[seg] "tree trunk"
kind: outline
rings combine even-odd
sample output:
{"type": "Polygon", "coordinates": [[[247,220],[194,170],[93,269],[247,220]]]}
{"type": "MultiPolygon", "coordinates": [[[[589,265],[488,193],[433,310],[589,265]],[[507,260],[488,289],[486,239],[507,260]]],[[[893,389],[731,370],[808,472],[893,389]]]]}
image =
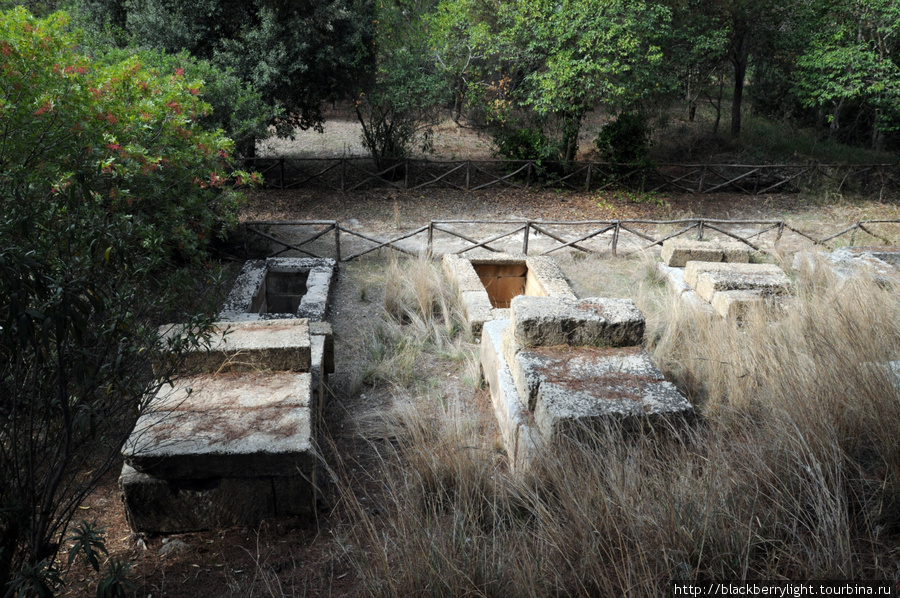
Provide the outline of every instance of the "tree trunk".
{"type": "Polygon", "coordinates": [[[563,143],[564,151],[563,160],[567,162],[573,162],[576,156],[578,149],[578,137],[581,123],[583,119],[583,112],[576,115],[566,116],[563,133],[563,143]]]}
{"type": "Polygon", "coordinates": [[[833,139],[838,131],[840,127],[840,116],[843,111],[845,104],[843,99],[841,99],[836,106],[834,112],[833,112],[831,121],[829,125],[829,139],[833,139]]]}
{"type": "Polygon", "coordinates": [[[876,125],[873,129],[872,142],[872,148],[877,151],[881,153],[884,149],[884,135],[882,131],[876,125]]]}
{"type": "Polygon", "coordinates": [[[720,76],[719,79],[718,93],[715,103],[709,94],[705,94],[707,99],[711,106],[715,109],[716,115],[712,130],[712,135],[716,135],[720,124],[721,116],[721,107],[723,95],[724,78],[720,76]]]}
{"type": "Polygon", "coordinates": [[[745,25],[738,21],[735,25],[735,31],[732,39],[730,59],[734,67],[734,93],[732,107],[731,130],[731,138],[739,137],[741,126],[741,117],[742,99],[749,54],[749,45],[745,25]]]}
{"type": "Polygon", "coordinates": [[[245,168],[250,169],[256,168],[255,167],[256,147],[255,149],[256,139],[252,138],[241,144],[243,147],[238,147],[238,152],[242,154],[244,159],[245,168]]]}

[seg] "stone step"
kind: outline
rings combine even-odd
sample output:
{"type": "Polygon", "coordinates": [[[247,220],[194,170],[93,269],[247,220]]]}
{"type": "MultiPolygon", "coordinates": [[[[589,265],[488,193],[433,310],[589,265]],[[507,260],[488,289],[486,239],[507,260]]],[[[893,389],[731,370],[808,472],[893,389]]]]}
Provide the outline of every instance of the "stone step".
{"type": "Polygon", "coordinates": [[[512,300],[510,322],[515,341],[520,348],[561,345],[586,346],[629,346],[642,344],[645,323],[643,315],[631,300],[602,298],[573,299],[519,296],[512,300]]]}
{"type": "MultiPolygon", "coordinates": [[[[623,420],[648,416],[683,416],[692,413],[692,407],[687,401],[653,364],[648,354],[640,347],[587,347],[556,346],[519,349],[510,365],[511,375],[520,397],[533,412],[535,424],[544,440],[551,442],[561,435],[571,436],[579,434],[579,430],[606,424],[612,419],[623,420]]],[[[510,343],[507,335],[504,347],[508,356],[510,343]]]]}
{"type": "Polygon", "coordinates": [[[764,293],[758,290],[733,290],[729,291],[719,291],[714,294],[710,303],[719,315],[728,320],[743,320],[752,309],[764,305],[766,297],[764,293]]]}

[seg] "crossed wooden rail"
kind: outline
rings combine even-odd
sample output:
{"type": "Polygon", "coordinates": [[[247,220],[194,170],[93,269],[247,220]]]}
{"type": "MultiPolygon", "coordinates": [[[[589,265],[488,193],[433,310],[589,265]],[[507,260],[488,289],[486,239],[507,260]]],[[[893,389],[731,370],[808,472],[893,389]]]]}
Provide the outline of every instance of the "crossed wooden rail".
{"type": "Polygon", "coordinates": [[[886,245],[894,245],[893,241],[884,234],[875,230],[873,225],[886,224],[900,224],[900,220],[884,219],[862,220],[819,239],[782,220],[741,220],[688,218],[672,220],[646,220],[531,221],[453,220],[435,221],[387,240],[380,239],[345,226],[334,220],[304,221],[255,221],[244,223],[245,230],[281,247],[268,256],[273,257],[289,251],[295,251],[311,257],[326,257],[313,251],[308,245],[333,232],[333,255],[337,261],[349,261],[383,248],[410,255],[420,253],[397,243],[421,235],[426,235],[425,252],[429,255],[434,254],[435,234],[442,234],[463,240],[468,245],[453,252],[459,254],[480,248],[493,252],[502,251],[490,244],[513,235],[522,234],[522,254],[529,254],[530,240],[534,234],[540,234],[556,242],[554,246],[537,255],[545,255],[567,248],[589,253],[600,253],[586,246],[585,242],[608,233],[609,252],[617,257],[622,234],[629,234],[647,243],[628,254],[663,244],[667,240],[696,231],[696,238],[702,240],[708,231],[713,231],[759,250],[760,246],[755,240],[765,233],[777,230],[774,243],[778,243],[785,234],[794,234],[813,244],[828,247],[827,243],[845,235],[850,235],[850,246],[856,242],[857,234],[861,232],[886,245]],[[483,224],[510,228],[483,240],[475,239],[453,228],[453,226],[483,224]],[[342,233],[362,239],[371,246],[344,257],[341,248],[342,233]],[[299,241],[285,239],[274,234],[274,230],[285,227],[312,228],[316,231],[299,241]],[[562,233],[549,227],[591,227],[586,233],[582,232],[575,238],[568,238],[562,233]],[[674,232],[655,235],[639,227],[677,227],[674,232]],[[756,227],[752,233],[739,234],[726,228],[731,226],[756,227]]]}
{"type": "Polygon", "coordinates": [[[599,191],[619,186],[634,187],[654,192],[664,190],[705,194],[727,191],[756,195],[773,192],[793,191],[828,180],[837,185],[837,192],[842,193],[855,181],[860,187],[883,195],[884,190],[900,190],[900,168],[891,164],[690,164],[686,163],[636,164],[614,164],[596,161],[567,163],[529,160],[522,161],[478,160],[443,161],[408,158],[377,162],[363,157],[312,158],[250,158],[248,166],[263,174],[266,187],[284,189],[314,186],[347,192],[362,188],[387,186],[399,189],[417,190],[429,187],[441,187],[475,191],[500,185],[519,188],[551,187],[590,191],[599,191]]]}

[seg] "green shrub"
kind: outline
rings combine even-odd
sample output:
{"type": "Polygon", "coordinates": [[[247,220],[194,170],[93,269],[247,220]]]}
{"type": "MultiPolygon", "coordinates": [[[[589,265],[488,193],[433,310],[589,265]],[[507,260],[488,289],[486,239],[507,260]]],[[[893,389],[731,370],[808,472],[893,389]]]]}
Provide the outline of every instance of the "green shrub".
{"type": "Polygon", "coordinates": [[[526,127],[504,126],[494,130],[492,135],[496,154],[504,159],[514,161],[532,160],[536,162],[555,161],[560,160],[560,150],[559,143],[552,140],[538,127],[526,127]]]}
{"type": "Polygon", "coordinates": [[[604,125],[601,129],[595,141],[596,146],[603,160],[614,164],[643,165],[649,165],[648,155],[651,144],[651,136],[652,130],[645,116],[638,112],[622,112],[613,120],[604,125]]]}
{"type": "MultiPolygon", "coordinates": [[[[175,317],[190,324],[191,335],[175,341],[183,350],[203,344],[212,315],[188,316],[187,282],[199,277],[203,284],[214,285],[213,268],[201,268],[209,239],[235,220],[240,198],[232,184],[248,176],[231,170],[231,140],[201,124],[210,106],[201,100],[202,84],[179,67],[164,71],[147,67],[141,54],[119,60],[94,60],[79,52],[79,35],[61,12],[39,20],[20,8],[0,14],[0,257],[0,513],[0,587],[24,595],[54,593],[63,576],[55,557],[67,538],[66,531],[82,500],[119,459],[119,452],[134,423],[156,393],[176,372],[177,358],[154,372],[152,365],[160,347],[159,319],[175,317]],[[174,268],[173,260],[196,267],[192,270],[174,268]]],[[[114,562],[99,594],[122,595],[127,586],[126,565],[114,562]]],[[[82,527],[80,550],[95,569],[101,541],[94,529],[82,527]]]]}

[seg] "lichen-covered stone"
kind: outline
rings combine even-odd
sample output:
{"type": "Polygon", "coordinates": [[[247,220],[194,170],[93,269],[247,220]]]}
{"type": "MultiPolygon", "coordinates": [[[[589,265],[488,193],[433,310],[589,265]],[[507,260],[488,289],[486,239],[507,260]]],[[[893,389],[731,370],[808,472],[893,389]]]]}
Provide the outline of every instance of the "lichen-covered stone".
{"type": "Polygon", "coordinates": [[[579,300],[557,298],[520,296],[513,299],[511,306],[511,324],[516,342],[520,347],[531,347],[561,345],[566,344],[576,346],[625,346],[638,345],[642,342],[645,324],[643,315],[630,299],[588,298],[579,300]]]}
{"type": "Polygon", "coordinates": [[[255,476],[301,473],[312,475],[317,462],[312,412],[315,407],[311,392],[311,375],[307,373],[280,372],[264,374],[203,375],[179,379],[173,388],[166,387],[152,400],[146,413],[140,417],[123,450],[125,461],[137,470],[167,479],[196,479],[214,477],[247,477],[250,471],[255,476]]]}
{"type": "Polygon", "coordinates": [[[675,238],[666,240],[663,244],[661,255],[663,262],[670,267],[684,267],[687,262],[692,261],[719,262],[748,262],[750,254],[749,246],[737,242],[701,241],[675,238]]]}
{"type": "Polygon", "coordinates": [[[484,324],[481,345],[481,363],[485,378],[489,388],[495,413],[511,466],[514,470],[526,470],[537,457],[540,446],[531,416],[520,399],[501,348],[503,331],[509,324],[508,320],[494,320],[484,324]]]}
{"type": "Polygon", "coordinates": [[[524,389],[523,399],[527,397],[537,426],[545,440],[552,440],[561,434],[568,435],[578,427],[591,426],[612,418],[622,419],[635,417],[691,414],[693,408],[654,365],[646,352],[637,347],[606,348],[557,346],[522,349],[516,353],[516,361],[511,373],[518,388],[524,389]]]}
{"type": "Polygon", "coordinates": [[[696,261],[690,261],[685,265],[684,274],[684,280],[690,287],[696,290],[700,275],[706,272],[722,272],[739,275],[743,274],[757,276],[767,275],[776,276],[784,276],[784,272],[777,266],[773,264],[739,263],[720,263],[696,261]]]}
{"type": "Polygon", "coordinates": [[[776,295],[787,294],[792,291],[792,284],[788,277],[782,272],[774,273],[761,272],[759,273],[735,272],[724,270],[706,271],[699,274],[695,288],[696,292],[704,299],[711,302],[716,293],[726,291],[754,291],[762,295],[776,295]]]}
{"type": "Polygon", "coordinates": [[[300,318],[306,318],[312,321],[321,321],[325,319],[329,303],[334,271],[334,267],[317,266],[310,268],[306,284],[307,290],[301,299],[299,307],[295,315],[300,318]]]}
{"type": "Polygon", "coordinates": [[[552,442],[561,437],[581,438],[614,423],[627,428],[639,428],[647,422],[665,418],[670,424],[691,417],[693,413],[692,407],[674,386],[666,381],[643,384],[639,390],[628,384],[618,386],[612,385],[607,388],[603,397],[592,394],[575,391],[553,384],[542,385],[534,415],[535,421],[543,439],[552,442]]]}
{"type": "Polygon", "coordinates": [[[765,294],[757,290],[734,290],[730,291],[719,291],[714,294],[710,303],[717,313],[726,319],[733,320],[741,320],[747,317],[750,310],[763,305],[765,301],[765,294]]]}
{"type": "MultiPolygon", "coordinates": [[[[189,351],[185,356],[184,371],[202,373],[259,371],[263,370],[309,372],[311,365],[310,337],[308,319],[278,319],[235,322],[218,322],[214,324],[208,348],[199,348],[189,351]]],[[[160,328],[163,343],[183,329],[180,325],[167,325],[160,328]]]]}

